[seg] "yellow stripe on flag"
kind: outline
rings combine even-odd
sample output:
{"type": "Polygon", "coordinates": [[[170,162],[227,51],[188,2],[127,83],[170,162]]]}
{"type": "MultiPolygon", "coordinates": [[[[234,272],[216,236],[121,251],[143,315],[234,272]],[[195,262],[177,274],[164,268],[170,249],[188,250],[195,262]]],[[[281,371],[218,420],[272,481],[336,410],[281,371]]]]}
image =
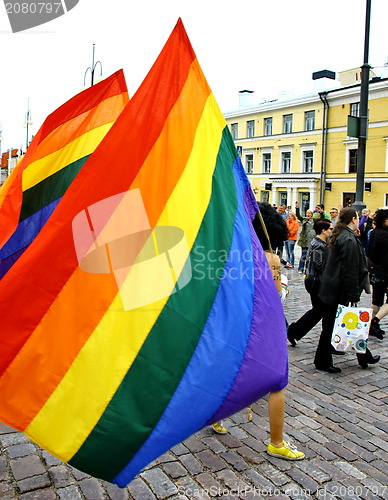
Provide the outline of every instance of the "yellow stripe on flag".
{"type": "Polygon", "coordinates": [[[114,122],[110,122],[96,128],[82,135],[62,148],[30,164],[23,172],[22,185],[23,192],[74,162],[92,153],[103,139],[112,126],[114,122]]]}

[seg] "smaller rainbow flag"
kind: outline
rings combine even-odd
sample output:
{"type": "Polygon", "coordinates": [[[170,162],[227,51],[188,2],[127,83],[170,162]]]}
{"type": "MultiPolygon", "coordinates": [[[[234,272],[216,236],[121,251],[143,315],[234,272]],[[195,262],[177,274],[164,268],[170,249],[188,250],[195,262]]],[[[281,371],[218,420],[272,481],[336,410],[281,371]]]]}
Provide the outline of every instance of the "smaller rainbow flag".
{"type": "Polygon", "coordinates": [[[45,224],[62,197],[86,161],[104,137],[129,100],[123,72],[120,70],[108,78],[75,96],[52,113],[45,121],[32,141],[26,153],[0,190],[0,280],[35,238],[45,224]]]}

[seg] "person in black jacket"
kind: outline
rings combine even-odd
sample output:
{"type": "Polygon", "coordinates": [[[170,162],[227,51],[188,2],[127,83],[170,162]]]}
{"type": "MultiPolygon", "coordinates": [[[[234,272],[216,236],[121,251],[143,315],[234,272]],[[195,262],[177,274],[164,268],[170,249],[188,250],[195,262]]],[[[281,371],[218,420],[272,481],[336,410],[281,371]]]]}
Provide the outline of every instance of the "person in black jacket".
{"type": "Polygon", "coordinates": [[[376,211],[374,222],[376,226],[370,233],[369,251],[368,255],[370,260],[373,264],[375,270],[378,270],[381,277],[381,281],[372,285],[373,290],[372,299],[372,306],[374,317],[371,322],[370,335],[376,336],[377,338],[382,339],[385,332],[380,328],[379,321],[388,314],[388,295],[387,291],[388,283],[388,208],[383,208],[376,211]],[[383,303],[386,296],[386,304],[383,303]]]}
{"type": "Polygon", "coordinates": [[[312,308],[305,313],[299,320],[289,325],[287,333],[287,337],[292,346],[296,347],[296,342],[306,335],[322,318],[326,309],[326,304],[323,303],[318,296],[319,289],[323,267],[323,259],[327,241],[333,228],[331,221],[324,219],[319,219],[314,222],[314,230],[316,234],[311,243],[308,249],[305,269],[306,269],[305,287],[310,296],[312,308]]]}
{"type": "MultiPolygon", "coordinates": [[[[331,347],[331,338],[337,310],[339,304],[359,303],[361,294],[367,281],[368,271],[365,253],[356,234],[358,228],[359,220],[357,212],[352,207],[345,207],[340,212],[339,219],[333,231],[327,246],[327,250],[319,293],[319,297],[327,306],[323,319],[323,326],[314,361],[316,368],[331,373],[340,373],[341,369],[333,366],[331,347]]],[[[380,356],[372,356],[371,352],[367,349],[365,354],[357,354],[358,362],[362,368],[368,368],[368,363],[373,364],[379,362],[380,356]]]]}

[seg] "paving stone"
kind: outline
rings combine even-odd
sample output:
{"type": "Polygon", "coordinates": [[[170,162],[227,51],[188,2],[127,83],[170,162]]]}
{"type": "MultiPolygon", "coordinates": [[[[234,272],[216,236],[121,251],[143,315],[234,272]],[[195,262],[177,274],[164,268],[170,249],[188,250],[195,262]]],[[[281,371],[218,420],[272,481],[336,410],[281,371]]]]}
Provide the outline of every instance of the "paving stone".
{"type": "Polygon", "coordinates": [[[29,456],[11,460],[10,464],[14,476],[17,481],[29,477],[36,475],[45,474],[46,470],[41,460],[38,456],[34,455],[29,455],[29,456]]]}
{"type": "Polygon", "coordinates": [[[388,452],[388,443],[387,441],[380,438],[381,437],[373,436],[370,440],[376,447],[388,452]]]}
{"type": "Polygon", "coordinates": [[[323,470],[319,467],[317,462],[313,463],[312,461],[307,461],[303,460],[298,463],[298,467],[303,471],[309,476],[311,477],[320,485],[332,479],[332,476],[323,470]]]}
{"type": "Polygon", "coordinates": [[[358,456],[354,453],[347,449],[341,444],[334,442],[330,442],[325,446],[331,451],[340,457],[348,461],[350,461],[357,460],[358,456]]]}
{"type": "Polygon", "coordinates": [[[62,488],[71,484],[74,483],[74,479],[71,474],[69,469],[63,464],[61,465],[52,467],[48,470],[53,483],[57,488],[62,488]]]}
{"type": "Polygon", "coordinates": [[[181,455],[179,458],[183,465],[187,470],[189,474],[191,474],[195,475],[203,471],[203,467],[201,463],[192,455],[190,454],[186,454],[188,455],[181,455]]]}
{"type": "Polygon", "coordinates": [[[0,455],[0,481],[7,480],[9,474],[7,461],[5,457],[0,455]]]}
{"type": "Polygon", "coordinates": [[[231,448],[237,448],[241,446],[242,444],[241,440],[229,434],[219,435],[220,442],[221,441],[226,447],[231,448]]]}
{"type": "Polygon", "coordinates": [[[243,492],[249,490],[249,484],[244,481],[233,471],[229,469],[225,469],[217,472],[217,478],[224,483],[229,490],[231,495],[239,496],[243,492]]]}
{"type": "Polygon", "coordinates": [[[207,448],[210,448],[213,452],[218,453],[222,452],[227,450],[227,449],[219,440],[214,437],[208,437],[202,439],[203,443],[205,444],[207,448]]]}
{"type": "MultiPolygon", "coordinates": [[[[289,479],[286,475],[271,464],[267,462],[263,462],[257,466],[257,472],[261,473],[267,477],[273,483],[277,486],[281,486],[287,483],[289,479]]],[[[281,459],[274,459],[275,462],[283,460],[281,459]]]]}
{"type": "Polygon", "coordinates": [[[130,493],[134,500],[155,500],[156,497],[148,486],[142,479],[138,477],[129,483],[128,488],[130,493]]]}
{"type": "Polygon", "coordinates": [[[230,451],[226,451],[228,452],[221,453],[220,456],[230,464],[234,470],[241,471],[247,469],[249,466],[239,455],[234,452],[230,451]]]}
{"type": "Polygon", "coordinates": [[[45,450],[42,450],[42,456],[47,466],[59,465],[63,463],[58,459],[45,450]]]}
{"type": "Polygon", "coordinates": [[[124,489],[125,488],[120,488],[116,485],[111,484],[104,481],[101,482],[104,486],[104,487],[107,492],[109,500],[128,500],[129,497],[128,488],[124,489]]]}
{"type": "Polygon", "coordinates": [[[59,497],[60,500],[83,500],[83,497],[79,489],[76,485],[71,485],[73,486],[68,486],[64,488],[61,488],[57,489],[57,493],[59,497]]]}
{"type": "Polygon", "coordinates": [[[176,478],[187,475],[187,471],[180,463],[176,462],[168,462],[163,464],[163,468],[166,473],[167,474],[172,478],[176,478]]]}
{"type": "Polygon", "coordinates": [[[17,496],[16,487],[11,487],[13,486],[9,484],[4,482],[0,482],[0,499],[3,500],[13,500],[17,499],[17,496]]]}
{"type": "Polygon", "coordinates": [[[338,461],[337,460],[336,465],[348,475],[354,477],[358,479],[363,479],[367,476],[366,475],[353,465],[347,462],[342,461],[338,461]]]}
{"type": "MultiPolygon", "coordinates": [[[[251,438],[247,438],[243,440],[243,444],[251,448],[259,453],[265,452],[267,446],[263,441],[251,438]]],[[[269,441],[269,438],[267,434],[266,440],[269,441]]]]}
{"type": "Polygon", "coordinates": [[[191,477],[187,476],[182,478],[178,478],[176,482],[178,489],[179,494],[195,500],[201,499],[208,500],[214,497],[213,490],[210,488],[213,488],[216,494],[222,487],[214,478],[212,475],[205,473],[206,474],[201,474],[196,477],[198,482],[194,481],[191,477]],[[207,481],[207,475],[211,481],[210,485],[207,481]]]}
{"type": "Polygon", "coordinates": [[[17,445],[11,446],[7,448],[7,452],[9,456],[11,459],[16,458],[22,457],[34,453],[36,450],[35,446],[31,443],[25,443],[17,445]]]}
{"type": "MultiPolygon", "coordinates": [[[[56,500],[59,498],[58,497],[54,490],[50,489],[43,489],[45,490],[40,490],[28,492],[23,494],[18,497],[17,496],[18,500],[56,500]]],[[[3,500],[7,500],[6,498],[0,497],[3,500]]]]}
{"type": "Polygon", "coordinates": [[[264,457],[253,450],[250,447],[246,446],[242,446],[236,450],[239,455],[241,455],[247,463],[254,464],[262,463],[264,461],[264,457]]]}
{"type": "Polygon", "coordinates": [[[188,453],[188,448],[181,443],[180,443],[176,445],[175,445],[171,450],[173,453],[179,456],[179,455],[188,453]]]}
{"type": "Polygon", "coordinates": [[[7,447],[23,443],[31,443],[31,441],[23,434],[18,432],[14,432],[12,433],[0,435],[0,443],[5,447],[7,447]]]}
{"type": "Polygon", "coordinates": [[[167,497],[177,493],[178,491],[177,487],[174,484],[160,468],[156,468],[154,469],[145,471],[141,475],[143,479],[145,479],[156,496],[163,498],[167,498],[167,497]]]}
{"type": "Polygon", "coordinates": [[[161,464],[163,463],[176,461],[176,457],[171,453],[165,453],[159,457],[155,460],[155,465],[161,464]]]}
{"type": "Polygon", "coordinates": [[[255,470],[251,469],[244,472],[244,476],[246,476],[249,481],[253,483],[257,490],[263,493],[264,489],[267,492],[271,492],[275,491],[278,487],[274,483],[264,476],[255,470]]]}
{"type": "Polygon", "coordinates": [[[360,444],[362,445],[359,445],[350,440],[346,440],[343,444],[344,447],[355,453],[361,458],[367,462],[371,462],[376,459],[376,454],[372,453],[365,449],[364,444],[366,443],[362,442],[360,444]]]}
{"type": "Polygon", "coordinates": [[[35,476],[25,479],[18,481],[18,487],[22,493],[29,491],[46,488],[52,484],[50,479],[48,473],[43,474],[35,476]]]}
{"type": "Polygon", "coordinates": [[[82,492],[87,500],[103,500],[105,497],[105,493],[100,484],[98,480],[94,478],[89,478],[83,480],[79,482],[79,486],[82,492]]]}
{"type": "Polygon", "coordinates": [[[218,457],[220,456],[218,456],[212,452],[207,450],[200,452],[195,455],[198,460],[205,466],[210,469],[214,472],[218,471],[224,468],[225,466],[225,462],[218,457]]]}
{"type": "Polygon", "coordinates": [[[308,490],[313,494],[316,492],[320,485],[314,480],[300,469],[295,467],[288,471],[288,475],[296,482],[300,485],[303,490],[308,490]]]}
{"type": "Polygon", "coordinates": [[[206,445],[203,442],[203,441],[194,436],[191,436],[191,437],[185,440],[184,443],[187,449],[194,453],[206,449],[206,445]]]}

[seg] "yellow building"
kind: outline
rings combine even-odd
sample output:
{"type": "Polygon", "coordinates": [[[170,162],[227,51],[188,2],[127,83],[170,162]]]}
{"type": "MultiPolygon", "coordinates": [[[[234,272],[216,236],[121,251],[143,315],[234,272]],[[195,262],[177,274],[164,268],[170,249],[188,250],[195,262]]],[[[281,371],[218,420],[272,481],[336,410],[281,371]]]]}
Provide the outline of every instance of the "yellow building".
{"type": "MultiPolygon", "coordinates": [[[[326,209],[346,205],[355,201],[356,185],[356,165],[358,138],[348,136],[348,116],[358,116],[360,96],[360,82],[342,86],[337,82],[338,87],[318,93],[294,97],[285,94],[276,100],[242,107],[236,111],[224,113],[257,199],[278,205],[282,203],[293,207],[296,201],[300,202],[303,213],[309,207],[314,209],[317,203],[324,203],[326,209]]],[[[373,74],[369,84],[369,119],[366,152],[364,203],[373,211],[388,203],[388,78],[377,78],[373,74]]],[[[340,73],[340,81],[358,81],[360,68],[340,73]]]]}

